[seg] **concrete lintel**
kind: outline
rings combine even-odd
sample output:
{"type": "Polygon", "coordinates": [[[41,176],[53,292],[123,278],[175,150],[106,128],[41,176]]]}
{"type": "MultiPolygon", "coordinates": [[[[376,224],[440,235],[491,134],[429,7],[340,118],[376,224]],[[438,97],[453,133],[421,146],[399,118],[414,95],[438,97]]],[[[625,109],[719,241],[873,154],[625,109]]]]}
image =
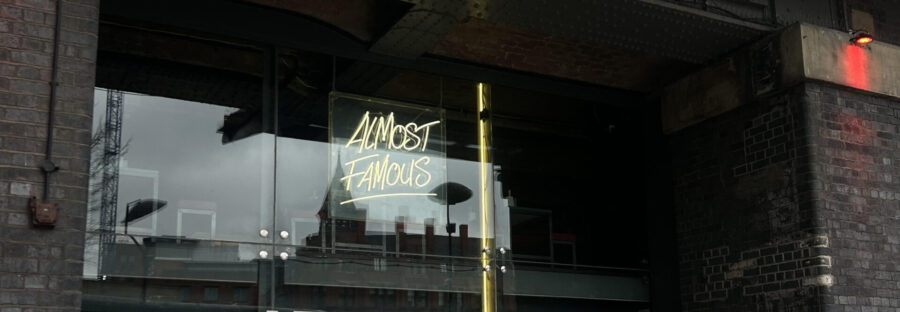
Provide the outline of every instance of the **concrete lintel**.
{"type": "Polygon", "coordinates": [[[876,41],[865,46],[860,46],[850,42],[851,35],[845,32],[808,24],[796,24],[763,39],[665,87],[662,93],[662,119],[664,132],[668,134],[728,111],[766,94],[807,81],[821,81],[893,97],[900,97],[900,47],[876,41]]]}
{"type": "Polygon", "coordinates": [[[799,40],[802,44],[802,62],[796,62],[792,60],[788,63],[792,66],[802,66],[803,79],[822,81],[894,97],[900,97],[900,46],[879,42],[877,36],[874,42],[864,46],[860,46],[850,42],[851,35],[849,33],[807,24],[794,25],[800,31],[784,31],[784,38],[790,40],[799,40]]]}

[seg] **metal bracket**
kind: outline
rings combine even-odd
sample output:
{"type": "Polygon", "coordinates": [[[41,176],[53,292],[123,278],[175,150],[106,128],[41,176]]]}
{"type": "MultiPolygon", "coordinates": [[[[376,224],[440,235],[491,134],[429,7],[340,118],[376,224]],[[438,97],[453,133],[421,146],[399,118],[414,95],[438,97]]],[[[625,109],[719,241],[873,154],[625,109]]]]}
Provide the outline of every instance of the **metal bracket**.
{"type": "Polygon", "coordinates": [[[490,110],[486,109],[483,109],[479,114],[479,119],[485,121],[483,120],[488,120],[490,117],[490,110]]]}
{"type": "Polygon", "coordinates": [[[42,163],[41,168],[45,173],[51,173],[59,170],[59,167],[55,165],[52,160],[48,159],[44,159],[42,163]]]}

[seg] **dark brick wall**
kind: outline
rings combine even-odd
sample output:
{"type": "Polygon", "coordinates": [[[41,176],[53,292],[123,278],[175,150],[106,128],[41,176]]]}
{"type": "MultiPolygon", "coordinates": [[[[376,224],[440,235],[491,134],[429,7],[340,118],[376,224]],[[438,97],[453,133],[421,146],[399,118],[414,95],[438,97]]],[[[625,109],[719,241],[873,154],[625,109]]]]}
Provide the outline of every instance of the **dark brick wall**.
{"type": "Polygon", "coordinates": [[[98,0],[67,0],[63,2],[64,13],[62,26],[57,115],[55,126],[54,161],[61,169],[51,178],[50,201],[61,205],[61,214],[56,229],[32,229],[27,200],[31,195],[41,196],[43,184],[42,171],[38,168],[44,157],[47,127],[56,2],[51,0],[1,0],[0,5],[0,311],[80,311],[82,266],[87,191],[90,135],[97,33],[98,0]]]}
{"type": "Polygon", "coordinates": [[[809,156],[808,122],[803,88],[798,87],[751,101],[735,109],[671,135],[669,140],[672,156],[682,307],[684,311],[820,311],[823,292],[831,282],[831,261],[827,247],[829,243],[815,214],[817,203],[814,199],[809,156]]]}
{"type": "Polygon", "coordinates": [[[824,299],[829,311],[894,311],[900,307],[900,208],[900,111],[900,99],[865,94],[861,91],[821,84],[807,84],[806,91],[809,102],[811,125],[816,137],[813,151],[817,182],[821,187],[819,214],[826,222],[833,260],[832,267],[835,283],[824,299]]]}

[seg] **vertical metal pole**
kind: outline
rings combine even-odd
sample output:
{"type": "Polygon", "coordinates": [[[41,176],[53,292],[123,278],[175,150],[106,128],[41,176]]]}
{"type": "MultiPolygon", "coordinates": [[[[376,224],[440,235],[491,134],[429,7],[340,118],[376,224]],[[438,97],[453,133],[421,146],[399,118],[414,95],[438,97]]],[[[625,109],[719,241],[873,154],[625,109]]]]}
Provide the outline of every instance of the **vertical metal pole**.
{"type": "Polygon", "coordinates": [[[44,174],[44,182],[42,200],[45,202],[49,201],[50,175],[59,169],[52,160],[53,154],[53,149],[55,117],[57,98],[57,88],[59,84],[59,75],[58,71],[61,30],[62,16],[62,0],[56,0],[55,29],[53,43],[53,52],[52,57],[50,89],[48,112],[47,135],[45,157],[41,167],[44,174]]]}
{"type": "MultiPolygon", "coordinates": [[[[272,194],[273,198],[272,203],[272,233],[276,232],[278,208],[277,207],[277,160],[278,151],[277,138],[279,131],[279,122],[278,118],[279,112],[279,103],[278,98],[279,92],[278,65],[279,51],[277,47],[272,47],[267,49],[267,56],[266,64],[268,71],[269,84],[271,91],[269,101],[263,105],[271,105],[272,109],[273,145],[273,190],[272,194]]],[[[277,284],[275,263],[276,259],[275,242],[277,235],[271,235],[270,247],[272,256],[269,262],[270,280],[269,290],[270,296],[270,307],[274,310],[278,304],[276,301],[276,291],[277,284]]]]}
{"type": "Polygon", "coordinates": [[[129,216],[132,204],[130,203],[126,205],[125,217],[124,228],[124,235],[128,236],[128,232],[129,216]]]}
{"type": "Polygon", "coordinates": [[[489,150],[491,144],[490,137],[491,133],[490,112],[490,85],[483,83],[476,83],[477,99],[477,113],[480,173],[480,217],[482,234],[481,245],[482,249],[481,256],[482,278],[482,311],[487,312],[496,311],[494,286],[495,268],[492,268],[491,257],[494,249],[493,234],[493,171],[489,150]]]}
{"type": "MultiPolygon", "coordinates": [[[[272,233],[276,232],[275,228],[276,200],[277,189],[276,184],[277,174],[274,173],[277,168],[277,134],[278,130],[277,119],[277,73],[275,73],[277,53],[274,47],[261,47],[263,63],[262,96],[260,104],[262,112],[262,127],[264,133],[269,132],[273,134],[272,141],[273,164],[272,189],[270,195],[272,199],[272,206],[260,205],[259,211],[260,221],[260,228],[270,228],[272,233]]],[[[258,259],[257,276],[257,311],[261,312],[272,310],[275,306],[275,292],[274,287],[275,283],[274,260],[267,259],[258,259]]],[[[263,250],[268,249],[269,254],[275,257],[274,244],[275,235],[271,235],[271,238],[266,239],[260,246],[263,250]]]]}

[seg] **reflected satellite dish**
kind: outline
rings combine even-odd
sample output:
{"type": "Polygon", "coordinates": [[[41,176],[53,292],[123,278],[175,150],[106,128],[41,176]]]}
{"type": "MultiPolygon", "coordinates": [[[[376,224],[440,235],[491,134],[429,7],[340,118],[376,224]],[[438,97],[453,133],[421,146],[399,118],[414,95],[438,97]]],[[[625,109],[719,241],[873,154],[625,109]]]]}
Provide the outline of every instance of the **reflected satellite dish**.
{"type": "Polygon", "coordinates": [[[126,206],[126,216],[122,223],[125,224],[132,223],[149,215],[163,208],[167,205],[167,201],[156,199],[140,199],[130,202],[126,206]]]}
{"type": "Polygon", "coordinates": [[[429,198],[442,204],[447,205],[454,205],[467,200],[472,197],[473,193],[467,186],[454,182],[448,182],[437,186],[437,187],[430,191],[438,195],[429,198]]]}

